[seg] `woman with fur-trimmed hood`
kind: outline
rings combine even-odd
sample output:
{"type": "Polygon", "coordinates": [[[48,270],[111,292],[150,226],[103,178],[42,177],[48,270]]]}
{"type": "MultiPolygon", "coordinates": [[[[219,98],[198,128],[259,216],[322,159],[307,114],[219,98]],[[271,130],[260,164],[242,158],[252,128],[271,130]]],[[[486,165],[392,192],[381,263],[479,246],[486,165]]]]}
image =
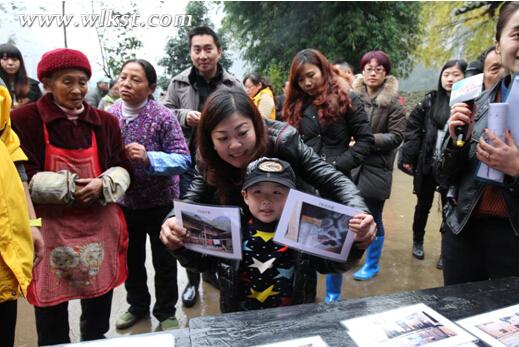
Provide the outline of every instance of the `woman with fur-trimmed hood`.
{"type": "Polygon", "coordinates": [[[370,51],[363,56],[360,62],[360,68],[362,72],[362,76],[356,79],[353,84],[353,91],[360,96],[372,127],[375,142],[370,154],[363,164],[352,171],[352,177],[360,191],[377,224],[377,237],[371,244],[366,253],[366,260],[364,266],[353,275],[356,280],[369,280],[379,272],[379,263],[384,241],[384,229],[382,219],[382,213],[385,200],[389,198],[391,190],[393,167],[397,149],[403,140],[406,126],[406,112],[399,98],[398,80],[390,74],[391,68],[391,62],[387,54],[382,51],[370,51]]]}

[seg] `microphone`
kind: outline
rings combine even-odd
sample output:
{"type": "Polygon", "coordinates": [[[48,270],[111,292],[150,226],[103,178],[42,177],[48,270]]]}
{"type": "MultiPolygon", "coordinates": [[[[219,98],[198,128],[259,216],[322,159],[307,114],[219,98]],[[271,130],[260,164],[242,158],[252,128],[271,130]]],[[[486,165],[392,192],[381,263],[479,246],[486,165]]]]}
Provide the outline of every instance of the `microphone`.
{"type": "MultiPolygon", "coordinates": [[[[465,125],[456,127],[455,130],[456,138],[455,145],[458,147],[463,147],[465,144],[465,140],[467,133],[468,129],[468,125],[466,123],[465,125]]],[[[473,114],[475,110],[475,104],[474,99],[466,101],[465,102],[473,114]]]]}
{"type": "MultiPolygon", "coordinates": [[[[473,76],[466,78],[455,83],[452,88],[449,105],[451,108],[454,104],[463,102],[468,105],[473,114],[475,110],[475,105],[474,101],[481,95],[483,88],[483,73],[480,73],[473,76]]],[[[464,147],[468,129],[468,124],[456,127],[455,130],[456,137],[455,144],[458,147],[464,147]]],[[[469,73],[474,72],[481,63],[475,61],[470,63],[472,69],[469,73]]]]}

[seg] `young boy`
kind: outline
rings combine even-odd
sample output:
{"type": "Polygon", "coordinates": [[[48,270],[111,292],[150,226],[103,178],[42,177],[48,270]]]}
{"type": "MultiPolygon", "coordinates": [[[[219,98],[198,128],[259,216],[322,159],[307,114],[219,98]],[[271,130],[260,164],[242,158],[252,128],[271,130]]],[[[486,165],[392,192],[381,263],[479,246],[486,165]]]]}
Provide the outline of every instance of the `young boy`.
{"type": "MultiPolygon", "coordinates": [[[[339,263],[305,254],[273,242],[274,233],[285,204],[289,189],[295,189],[296,176],[288,163],[280,159],[263,157],[249,164],[245,175],[242,194],[249,209],[246,214],[249,218],[242,229],[242,261],[218,258],[194,252],[181,247],[172,252],[184,267],[202,272],[214,270],[218,271],[220,283],[220,306],[223,313],[237,311],[258,309],[315,302],[317,280],[316,271],[322,273],[343,272],[351,268],[362,255],[362,251],[352,247],[347,263],[339,263]]],[[[179,240],[184,237],[178,234],[179,240]]]]}
{"type": "Polygon", "coordinates": [[[295,265],[295,252],[287,247],[273,242],[275,231],[284,207],[290,188],[295,189],[295,174],[288,163],[279,159],[261,158],[248,165],[242,190],[242,194],[252,216],[242,232],[242,260],[238,269],[240,281],[237,286],[240,308],[246,310],[268,308],[289,305],[293,300],[293,284],[295,265]]]}

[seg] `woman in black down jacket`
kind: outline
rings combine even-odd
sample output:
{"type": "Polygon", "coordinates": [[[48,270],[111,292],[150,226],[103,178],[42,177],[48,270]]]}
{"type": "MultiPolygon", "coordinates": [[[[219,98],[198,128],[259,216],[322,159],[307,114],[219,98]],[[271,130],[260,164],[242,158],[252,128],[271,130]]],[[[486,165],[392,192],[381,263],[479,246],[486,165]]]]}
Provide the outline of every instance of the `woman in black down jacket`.
{"type": "MultiPolygon", "coordinates": [[[[418,259],[424,259],[423,241],[429,212],[432,205],[435,190],[438,186],[432,172],[433,162],[435,158],[434,154],[437,141],[443,140],[445,125],[450,113],[449,104],[450,92],[454,83],[464,78],[464,73],[467,65],[464,60],[449,60],[441,69],[437,90],[431,92],[425,95],[424,99],[415,107],[410,116],[407,125],[404,142],[401,148],[398,164],[400,169],[406,173],[414,176],[413,183],[413,189],[417,197],[417,203],[415,208],[413,224],[413,244],[412,255],[418,259]]],[[[445,191],[440,191],[442,206],[445,201],[445,191]]],[[[441,268],[441,256],[436,267],[441,268]]]]}
{"type": "MultiPolygon", "coordinates": [[[[348,93],[349,87],[348,82],[341,78],[336,68],[331,65],[323,54],[316,50],[306,49],[299,52],[294,58],[291,65],[287,97],[283,109],[283,119],[298,129],[304,142],[309,146],[324,160],[349,177],[352,169],[360,165],[369,154],[374,138],[361,100],[356,95],[348,93]]],[[[327,274],[325,302],[338,301],[342,283],[342,274],[327,274]]]]}

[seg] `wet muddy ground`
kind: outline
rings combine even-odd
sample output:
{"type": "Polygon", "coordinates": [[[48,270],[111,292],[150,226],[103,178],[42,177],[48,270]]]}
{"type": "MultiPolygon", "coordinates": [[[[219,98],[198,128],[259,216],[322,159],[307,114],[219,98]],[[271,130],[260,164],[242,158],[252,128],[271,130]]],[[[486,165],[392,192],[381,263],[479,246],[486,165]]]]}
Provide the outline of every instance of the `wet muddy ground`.
{"type": "MultiPolygon", "coordinates": [[[[374,279],[364,282],[355,281],[352,277],[353,271],[345,273],[342,290],[344,300],[351,298],[379,295],[390,293],[442,286],[443,282],[441,271],[436,269],[435,265],[440,251],[440,235],[439,231],[440,219],[439,205],[436,198],[430,214],[425,240],[425,260],[417,260],[411,256],[412,236],[411,229],[416,198],[412,193],[412,178],[396,170],[394,176],[393,188],[391,198],[386,202],[384,214],[386,237],[381,263],[381,271],[374,279]]],[[[193,307],[188,309],[183,308],[180,299],[177,305],[177,316],[181,327],[188,327],[190,318],[205,315],[219,315],[219,292],[210,285],[205,283],[201,286],[199,302],[193,307]]],[[[111,324],[107,337],[115,337],[156,331],[158,327],[158,322],[154,317],[141,321],[128,330],[121,331],[115,330],[115,322],[120,314],[127,309],[126,296],[124,285],[115,289],[112,307],[111,324]]],[[[37,342],[33,308],[22,298],[18,304],[18,317],[15,346],[36,346],[37,342]]],[[[72,301],[69,307],[70,316],[71,338],[73,342],[79,342],[79,323],[80,307],[78,301],[72,301]]],[[[153,301],[153,269],[148,251],[147,267],[148,271],[148,286],[151,291],[153,301]]],[[[178,277],[180,294],[187,281],[185,271],[179,266],[178,277]]],[[[317,300],[322,303],[325,291],[324,284],[324,276],[320,275],[317,300]]]]}

